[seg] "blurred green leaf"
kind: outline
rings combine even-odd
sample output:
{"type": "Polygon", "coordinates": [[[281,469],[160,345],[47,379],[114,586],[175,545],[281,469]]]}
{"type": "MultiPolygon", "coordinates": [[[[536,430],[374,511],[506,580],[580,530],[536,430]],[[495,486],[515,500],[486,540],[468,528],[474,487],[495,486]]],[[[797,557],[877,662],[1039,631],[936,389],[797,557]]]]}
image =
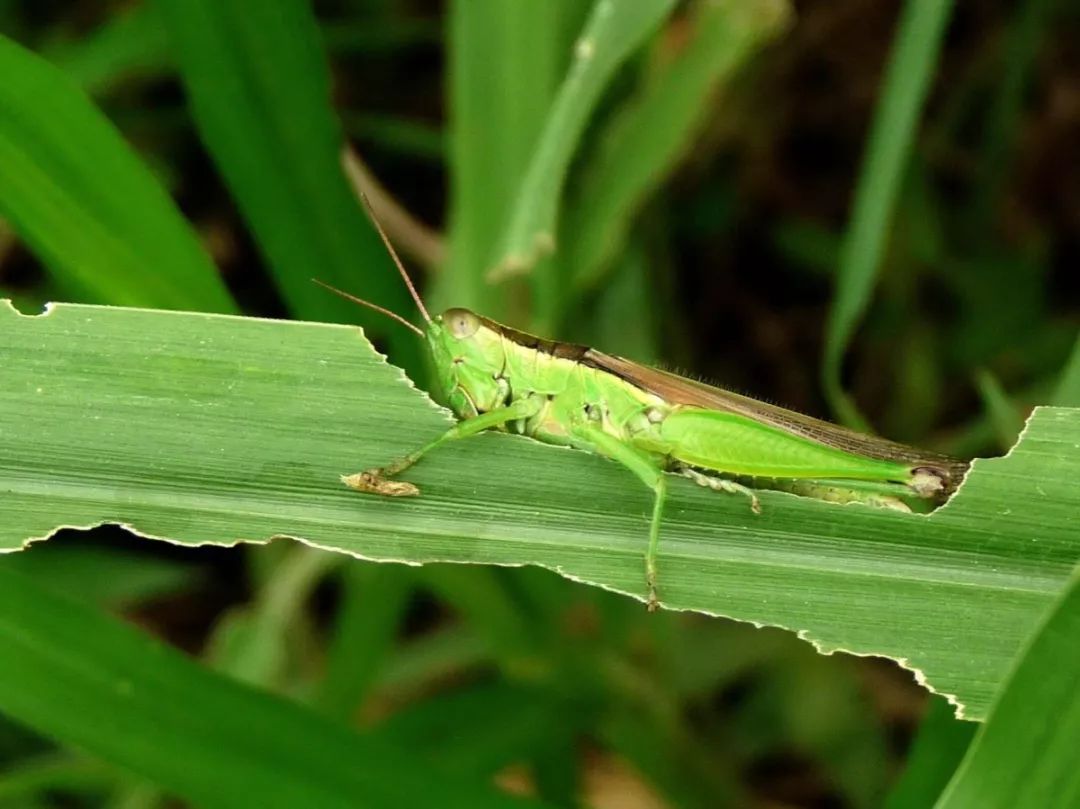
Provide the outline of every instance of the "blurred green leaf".
{"type": "Polygon", "coordinates": [[[977,240],[985,237],[986,229],[996,227],[997,223],[993,215],[995,207],[1001,204],[1003,197],[1002,191],[1011,174],[1016,148],[1022,141],[1019,134],[1024,118],[1024,105],[1030,93],[1030,76],[1038,64],[1039,50],[1057,5],[1056,0],[1027,0],[1014,6],[1011,19],[1002,33],[1005,39],[1000,52],[1001,63],[1000,78],[996,77],[993,97],[986,115],[977,163],[979,177],[971,195],[972,204],[968,206],[977,240]]]}
{"type": "Polygon", "coordinates": [[[919,119],[938,57],[953,4],[950,0],[907,0],[900,19],[863,161],[837,270],[836,291],[827,326],[822,369],[824,390],[834,412],[843,423],[867,429],[854,403],[844,391],[841,376],[844,353],[869,302],[886,247],[893,211],[919,119]]]}
{"type": "MultiPolygon", "coordinates": [[[[169,36],[157,7],[149,2],[121,8],[94,29],[81,36],[48,43],[42,54],[75,80],[87,92],[93,95],[109,92],[129,79],[151,80],[175,73],[176,68],[169,45],[169,36]]],[[[366,21],[360,23],[347,21],[325,23],[320,28],[326,48],[335,52],[385,52],[420,44],[437,43],[440,33],[438,25],[432,20],[366,21]]]]}
{"type": "Polygon", "coordinates": [[[1076,768],[1077,741],[1080,737],[1080,699],[1076,698],[1080,676],[1080,571],[1074,574],[1070,585],[1054,604],[995,701],[986,724],[980,729],[959,769],[936,805],[941,809],[978,808],[1039,809],[1043,807],[1080,805],[1080,769],[1076,768]]]}
{"type": "Polygon", "coordinates": [[[656,291],[651,281],[648,257],[640,238],[632,238],[625,247],[597,303],[595,314],[577,325],[587,328],[587,343],[605,346],[606,350],[647,363],[659,361],[658,351],[661,311],[656,305],[656,291]],[[633,323],[635,328],[627,328],[627,323],[633,323]]]}
{"type": "Polygon", "coordinates": [[[693,20],[690,39],[674,57],[611,122],[601,136],[596,156],[583,176],[581,190],[567,214],[562,239],[568,278],[577,290],[596,285],[611,258],[617,254],[634,217],[643,202],[686,151],[704,117],[712,110],[712,101],[720,85],[727,81],[763,44],[778,33],[789,19],[790,9],[784,0],[754,0],[742,3],[701,3],[693,20]]]}
{"type": "Polygon", "coordinates": [[[414,46],[438,43],[442,34],[442,29],[437,20],[417,18],[393,19],[371,19],[364,18],[329,21],[322,25],[323,38],[327,48],[334,52],[397,53],[414,46]]]}
{"type": "Polygon", "coordinates": [[[292,625],[303,612],[308,598],[325,573],[342,561],[334,555],[302,546],[289,548],[266,581],[261,586],[253,603],[234,608],[219,621],[212,636],[207,656],[213,666],[241,681],[269,688],[279,688],[283,683],[288,661],[287,643],[292,625]]]}
{"type": "Polygon", "coordinates": [[[885,809],[921,809],[933,805],[950,779],[964,755],[979,724],[956,719],[953,707],[944,699],[936,697],[931,699],[917,735],[912,744],[904,770],[885,802],[885,809]]]}
{"type": "Polygon", "coordinates": [[[495,682],[471,686],[440,695],[436,695],[398,712],[377,727],[379,737],[452,771],[477,776],[489,775],[508,765],[525,759],[543,745],[545,740],[562,727],[582,718],[556,702],[548,691],[495,682]]]}
{"type": "Polygon", "coordinates": [[[509,807],[535,805],[505,797],[476,784],[420,766],[414,757],[374,738],[361,736],[293,705],[206,671],[177,651],[117,621],[37,587],[32,581],[0,565],[0,692],[0,709],[19,721],[144,776],[201,807],[430,807],[432,795],[438,795],[441,807],[509,807]]]}
{"type": "Polygon", "coordinates": [[[152,79],[173,71],[174,67],[168,47],[168,35],[154,5],[140,4],[121,10],[85,36],[51,45],[43,54],[80,85],[87,93],[94,95],[111,89],[128,78],[152,79]]]}
{"type": "Polygon", "coordinates": [[[615,72],[663,21],[674,5],[674,0],[656,0],[647,4],[634,0],[596,0],[589,18],[574,48],[574,57],[549,111],[514,199],[513,205],[489,279],[494,280],[529,272],[542,255],[554,251],[559,199],[569,164],[596,104],[615,72]]]}
{"type": "Polygon", "coordinates": [[[228,312],[235,308],[218,274],[183,217],[114,128],[67,76],[35,55],[0,36],[0,150],[0,211],[72,297],[115,304],[228,312]]]}
{"type": "Polygon", "coordinates": [[[786,259],[822,276],[832,275],[838,260],[839,244],[836,234],[819,224],[803,220],[787,220],[777,224],[773,233],[774,244],[786,259]]]}
{"type": "Polygon", "coordinates": [[[385,669],[412,592],[411,570],[395,565],[366,565],[346,564],[340,570],[341,601],[336,613],[336,622],[327,647],[325,675],[317,687],[312,702],[317,709],[331,716],[348,717],[359,708],[381,672],[385,669]]]}
{"type": "Polygon", "coordinates": [[[1080,407],[1080,337],[1078,337],[1065,367],[1062,371],[1055,391],[1051,400],[1053,404],[1061,406],[1080,407]]]}
{"type": "Polygon", "coordinates": [[[330,73],[312,10],[306,0],[278,0],[271,4],[252,0],[157,0],[177,55],[199,130],[266,256],[280,290],[295,316],[311,318],[329,315],[340,321],[374,323],[381,334],[391,329],[405,364],[414,369],[419,364],[416,339],[390,321],[337,298],[311,283],[313,275],[406,316],[415,310],[370,222],[346,180],[341,164],[344,136],[330,104],[330,73]]]}
{"type": "Polygon", "coordinates": [[[44,806],[42,792],[54,797],[59,793],[74,793],[84,795],[88,793],[101,793],[115,785],[118,779],[106,764],[85,757],[51,753],[25,759],[12,766],[0,770],[0,805],[8,809],[44,806]]]}
{"type": "MultiPolygon", "coordinates": [[[[120,522],[145,535],[186,543],[234,543],[287,535],[363,557],[419,563],[434,561],[542,565],[581,580],[644,598],[643,560],[650,496],[627,472],[601,458],[506,435],[487,434],[436,452],[408,474],[425,496],[389,499],[358,495],[341,487],[338,476],[397,458],[445,430],[450,420],[373,351],[357,330],[347,327],[215,316],[61,305],[33,319],[0,306],[5,385],[0,407],[0,548],[18,549],[27,538],[48,536],[58,526],[120,522]]],[[[936,690],[956,695],[970,717],[981,717],[1018,648],[1080,557],[1078,530],[1080,410],[1037,409],[1021,443],[1005,458],[979,461],[953,502],[929,516],[761,492],[764,514],[753,516],[742,498],[721,496],[673,478],[660,556],[660,591],[665,604],[800,630],[820,648],[890,656],[921,672],[936,690]]]]}
{"type": "Polygon", "coordinates": [[[5,565],[34,579],[55,592],[66,593],[88,602],[114,606],[134,603],[177,592],[193,584],[200,572],[191,565],[141,554],[137,555],[106,547],[58,542],[34,547],[26,553],[4,560],[5,565]]]}
{"type": "Polygon", "coordinates": [[[445,139],[442,130],[423,122],[364,112],[362,113],[343,113],[343,123],[349,135],[365,143],[375,144],[380,148],[413,158],[442,162],[446,154],[445,139]]]}
{"type": "Polygon", "coordinates": [[[579,16],[576,2],[564,0],[455,0],[450,6],[449,32],[450,160],[450,256],[448,269],[436,279],[431,296],[435,308],[466,306],[498,319],[508,319],[505,296],[486,281],[485,274],[495,259],[496,245],[555,91],[565,59],[566,22],[579,16]]]}
{"type": "Polygon", "coordinates": [[[1006,449],[1015,442],[1023,427],[1023,419],[1019,410],[1001,384],[997,377],[985,369],[980,369],[975,376],[975,381],[988,416],[996,434],[1001,449],[1006,449]]]}

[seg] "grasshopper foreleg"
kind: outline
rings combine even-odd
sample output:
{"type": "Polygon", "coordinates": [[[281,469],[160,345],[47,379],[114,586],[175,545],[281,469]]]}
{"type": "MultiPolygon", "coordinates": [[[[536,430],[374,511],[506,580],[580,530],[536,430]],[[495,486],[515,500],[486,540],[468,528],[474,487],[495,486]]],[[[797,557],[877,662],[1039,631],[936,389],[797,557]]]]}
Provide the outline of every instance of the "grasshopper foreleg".
{"type": "Polygon", "coordinates": [[[727,479],[708,475],[686,466],[679,466],[674,471],[698,484],[713,490],[733,494],[743,494],[749,498],[751,510],[756,514],[761,514],[761,507],[757,496],[753,490],[743,485],[727,479]]]}
{"type": "Polygon", "coordinates": [[[520,419],[527,419],[539,412],[543,400],[533,397],[523,397],[504,407],[494,409],[457,423],[443,434],[419,449],[384,467],[371,469],[355,474],[342,476],[341,480],[348,487],[358,491],[386,496],[414,496],[419,494],[419,490],[414,484],[388,479],[412,466],[431,450],[449,441],[469,437],[485,430],[520,419]]]}

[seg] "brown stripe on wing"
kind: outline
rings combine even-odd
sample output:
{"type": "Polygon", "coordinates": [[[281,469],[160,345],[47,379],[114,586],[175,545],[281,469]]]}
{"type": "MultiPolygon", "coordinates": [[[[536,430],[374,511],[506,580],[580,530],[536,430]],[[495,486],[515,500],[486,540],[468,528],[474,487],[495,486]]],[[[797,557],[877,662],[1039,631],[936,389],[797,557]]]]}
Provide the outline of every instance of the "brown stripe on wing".
{"type": "Polygon", "coordinates": [[[628,360],[588,348],[582,360],[585,364],[613,374],[672,403],[711,409],[743,416],[826,446],[870,458],[909,464],[913,469],[925,467],[940,475],[946,491],[951,491],[958,483],[967,467],[966,463],[940,454],[928,452],[884,439],[863,434],[789,410],[628,360]]]}
{"type": "Polygon", "coordinates": [[[515,329],[482,316],[477,315],[483,325],[522,347],[537,350],[555,357],[569,360],[580,363],[591,350],[586,346],[570,343],[550,340],[515,329]]]}

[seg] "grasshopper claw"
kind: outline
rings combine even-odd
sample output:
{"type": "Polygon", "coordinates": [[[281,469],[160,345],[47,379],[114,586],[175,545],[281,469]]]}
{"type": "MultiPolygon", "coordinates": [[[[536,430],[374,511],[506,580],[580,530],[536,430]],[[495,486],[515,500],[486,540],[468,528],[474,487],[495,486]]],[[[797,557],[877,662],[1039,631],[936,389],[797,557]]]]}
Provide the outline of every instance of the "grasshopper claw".
{"type": "Polygon", "coordinates": [[[659,608],[659,600],[656,591],[654,587],[650,587],[647,604],[647,611],[651,613],[656,612],[659,608]]]}
{"type": "Polygon", "coordinates": [[[393,497],[416,496],[421,492],[414,484],[404,481],[389,480],[382,476],[382,469],[373,469],[341,477],[341,481],[349,488],[361,492],[393,497]]]}

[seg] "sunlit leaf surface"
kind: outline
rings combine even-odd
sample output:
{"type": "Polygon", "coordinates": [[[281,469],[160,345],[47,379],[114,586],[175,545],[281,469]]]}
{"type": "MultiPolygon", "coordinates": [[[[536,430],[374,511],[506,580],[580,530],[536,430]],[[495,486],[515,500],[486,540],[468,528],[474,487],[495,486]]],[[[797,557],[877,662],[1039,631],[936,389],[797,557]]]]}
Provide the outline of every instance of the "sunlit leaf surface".
{"type": "MultiPolygon", "coordinates": [[[[450,419],[376,354],[356,328],[206,315],[62,305],[41,317],[23,317],[5,304],[0,310],[0,491],[0,547],[14,550],[61,527],[120,522],[140,533],[185,544],[261,541],[280,534],[371,559],[544,565],[580,580],[644,597],[642,563],[651,496],[630,474],[601,458],[504,435],[484,435],[434,453],[407,475],[424,496],[394,500],[360,495],[342,488],[338,476],[388,461],[441,433],[450,419]]],[[[955,697],[969,717],[982,717],[1018,649],[1066,581],[1080,551],[1075,515],[1080,507],[1080,411],[1050,407],[1036,412],[1020,444],[1007,458],[979,462],[955,499],[929,518],[856,505],[839,506],[778,493],[763,493],[764,514],[753,516],[742,497],[726,497],[674,479],[663,529],[659,583],[664,604],[799,630],[821,648],[891,656],[920,671],[932,687],[955,697]]]]}

